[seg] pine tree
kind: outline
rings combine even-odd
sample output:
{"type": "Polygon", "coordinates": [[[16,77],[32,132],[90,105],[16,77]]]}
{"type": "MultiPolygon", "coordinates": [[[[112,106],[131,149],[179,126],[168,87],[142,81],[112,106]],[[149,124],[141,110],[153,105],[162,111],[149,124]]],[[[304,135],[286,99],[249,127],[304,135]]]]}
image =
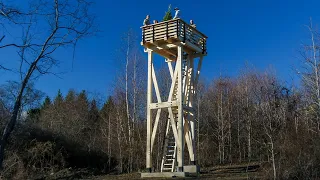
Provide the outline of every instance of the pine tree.
{"type": "Polygon", "coordinates": [[[112,111],[113,107],[114,109],[114,104],[111,96],[109,96],[108,99],[104,104],[100,112],[100,114],[103,118],[108,119],[109,116],[112,111]]]}
{"type": "Polygon", "coordinates": [[[52,104],[51,100],[49,96],[46,96],[46,97],[42,105],[42,109],[44,109],[48,107],[52,104]]]}
{"type": "Polygon", "coordinates": [[[89,116],[89,102],[86,91],[83,90],[78,96],[76,100],[74,106],[75,104],[76,113],[78,117],[76,120],[82,126],[81,128],[87,127],[89,122],[88,120],[89,116]]]}
{"type": "Polygon", "coordinates": [[[171,12],[171,3],[168,8],[168,10],[169,11],[165,12],[165,17],[164,15],[163,21],[167,21],[172,19],[173,18],[171,12]]]}
{"type": "Polygon", "coordinates": [[[36,108],[28,110],[27,115],[27,121],[35,123],[37,123],[39,120],[41,110],[39,108],[36,108]]]}
{"type": "Polygon", "coordinates": [[[96,100],[94,99],[93,99],[90,104],[89,116],[89,120],[94,123],[96,123],[99,119],[99,110],[97,106],[96,100]]]}
{"type": "Polygon", "coordinates": [[[61,104],[63,101],[63,97],[61,92],[59,88],[58,93],[55,99],[54,100],[54,104],[57,105],[61,104]]]}
{"type": "Polygon", "coordinates": [[[80,109],[81,107],[83,111],[88,111],[89,109],[89,102],[86,91],[84,90],[82,90],[80,94],[78,96],[77,101],[77,105],[79,105],[80,109]]]}
{"type": "Polygon", "coordinates": [[[67,93],[65,100],[67,101],[65,102],[73,103],[75,101],[76,97],[76,92],[75,91],[71,89],[70,91],[69,89],[68,95],[67,93]]]}

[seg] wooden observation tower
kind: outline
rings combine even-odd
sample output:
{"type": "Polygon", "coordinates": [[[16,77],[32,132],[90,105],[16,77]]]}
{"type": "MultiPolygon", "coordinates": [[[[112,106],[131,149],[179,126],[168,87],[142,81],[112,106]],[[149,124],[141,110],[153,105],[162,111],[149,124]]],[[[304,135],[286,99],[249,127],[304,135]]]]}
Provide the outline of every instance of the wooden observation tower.
{"type": "Polygon", "coordinates": [[[146,158],[146,167],[149,173],[142,173],[142,177],[150,178],[151,177],[183,177],[190,173],[198,173],[199,170],[196,164],[195,129],[195,111],[193,103],[193,99],[196,93],[196,88],[200,73],[203,57],[207,55],[206,46],[207,37],[196,29],[192,27],[181,19],[175,19],[142,27],[142,40],[141,45],[145,47],[145,50],[148,54],[148,74],[147,97],[147,135],[146,158]],[[161,113],[164,110],[168,111],[168,115],[162,161],[161,168],[161,172],[155,172],[151,173],[153,165],[152,160],[153,147],[161,113]],[[171,77],[171,86],[167,100],[161,99],[154,67],[153,57],[154,53],[158,54],[166,59],[171,77]],[[184,157],[185,147],[189,155],[190,165],[185,165],[184,157]],[[152,94],[155,94],[157,102],[153,102],[152,94]]]}

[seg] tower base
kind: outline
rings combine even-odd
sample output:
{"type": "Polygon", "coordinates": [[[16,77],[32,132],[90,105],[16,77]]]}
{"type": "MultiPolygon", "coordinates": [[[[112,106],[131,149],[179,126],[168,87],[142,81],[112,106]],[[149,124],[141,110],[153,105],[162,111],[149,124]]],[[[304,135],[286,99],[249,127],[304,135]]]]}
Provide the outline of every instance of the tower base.
{"type": "Polygon", "coordinates": [[[183,172],[154,172],[152,173],[141,173],[141,178],[173,178],[177,177],[182,178],[186,177],[187,173],[183,172]]]}
{"type": "Polygon", "coordinates": [[[194,177],[199,175],[200,173],[200,167],[196,165],[187,165],[183,167],[184,172],[155,172],[141,173],[141,178],[174,178],[178,177],[179,178],[190,177],[194,177]]]}
{"type": "Polygon", "coordinates": [[[184,172],[192,174],[196,174],[200,173],[200,167],[197,165],[187,165],[183,167],[184,171],[184,172]]]}

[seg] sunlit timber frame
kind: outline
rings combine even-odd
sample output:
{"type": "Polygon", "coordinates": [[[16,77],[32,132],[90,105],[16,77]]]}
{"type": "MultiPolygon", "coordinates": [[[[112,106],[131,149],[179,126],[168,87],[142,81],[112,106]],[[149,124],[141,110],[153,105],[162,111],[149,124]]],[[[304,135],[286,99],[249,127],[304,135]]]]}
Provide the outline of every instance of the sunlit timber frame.
{"type": "Polygon", "coordinates": [[[146,167],[149,172],[153,171],[152,153],[161,113],[166,110],[168,114],[165,144],[163,151],[163,157],[161,167],[161,172],[184,172],[184,150],[186,145],[192,165],[196,165],[195,128],[195,110],[193,100],[196,94],[196,87],[198,82],[203,59],[207,54],[206,43],[207,37],[203,34],[180,19],[175,19],[142,27],[142,40],[141,45],[145,47],[145,51],[148,55],[148,72],[147,95],[147,128],[146,167]],[[168,65],[171,79],[171,85],[167,101],[163,100],[160,93],[156,76],[153,57],[155,53],[165,58],[168,65]],[[157,102],[153,102],[153,92],[156,96],[157,102]],[[153,117],[153,111],[157,111],[155,117],[153,117]]]}

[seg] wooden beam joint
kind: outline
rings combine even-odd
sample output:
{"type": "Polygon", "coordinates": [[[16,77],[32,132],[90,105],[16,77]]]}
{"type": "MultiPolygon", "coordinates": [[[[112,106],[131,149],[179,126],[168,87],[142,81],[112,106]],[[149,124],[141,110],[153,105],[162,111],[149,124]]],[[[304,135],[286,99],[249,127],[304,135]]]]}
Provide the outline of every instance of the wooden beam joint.
{"type": "Polygon", "coordinates": [[[149,105],[149,108],[152,109],[160,109],[165,108],[174,107],[178,106],[178,102],[176,101],[168,101],[168,102],[152,103],[149,105]]]}

